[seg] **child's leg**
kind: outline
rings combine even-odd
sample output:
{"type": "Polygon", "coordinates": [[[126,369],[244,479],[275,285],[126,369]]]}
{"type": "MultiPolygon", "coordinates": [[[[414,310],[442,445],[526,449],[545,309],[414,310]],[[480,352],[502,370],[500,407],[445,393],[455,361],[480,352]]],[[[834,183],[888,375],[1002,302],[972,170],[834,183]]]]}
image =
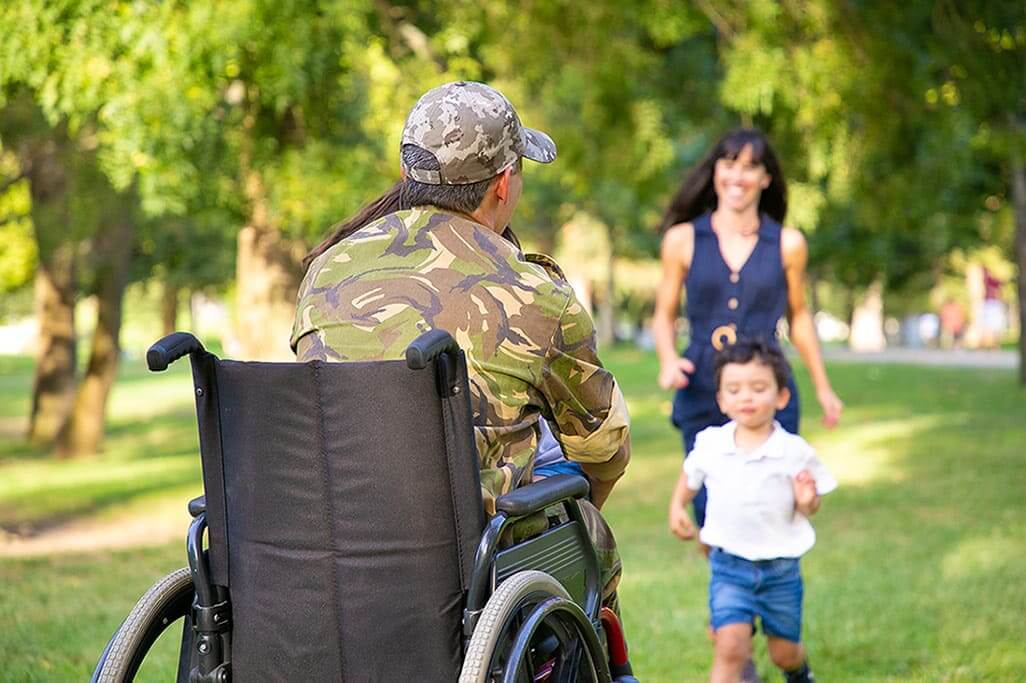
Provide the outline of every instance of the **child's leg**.
{"type": "Polygon", "coordinates": [[[751,658],[752,647],[752,629],[750,624],[744,623],[734,623],[717,628],[715,635],[715,656],[710,678],[710,683],[739,683],[745,664],[751,658]]]}
{"type": "Polygon", "coordinates": [[[801,643],[774,636],[767,636],[767,643],[770,657],[774,664],[785,672],[791,672],[800,669],[805,662],[806,657],[805,648],[801,643]]]}
{"type": "Polygon", "coordinates": [[[788,683],[803,683],[812,679],[805,662],[805,649],[801,642],[801,627],[803,586],[798,559],[780,559],[769,563],[762,578],[763,582],[757,594],[758,610],[767,639],[769,653],[774,664],[784,671],[788,683]]]}
{"type": "Polygon", "coordinates": [[[710,608],[711,626],[715,633],[714,638],[715,657],[710,681],[738,683],[745,665],[751,655],[752,626],[755,606],[755,575],[752,563],[742,558],[731,555],[717,548],[710,553],[710,566],[711,572],[709,604],[710,608]]]}

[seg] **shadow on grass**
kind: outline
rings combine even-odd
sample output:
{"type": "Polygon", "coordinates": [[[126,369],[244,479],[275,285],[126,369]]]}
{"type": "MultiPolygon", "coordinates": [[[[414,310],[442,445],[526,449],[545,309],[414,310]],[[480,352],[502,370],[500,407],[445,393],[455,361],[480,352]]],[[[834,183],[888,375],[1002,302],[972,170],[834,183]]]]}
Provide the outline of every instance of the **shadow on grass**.
{"type": "MultiPolygon", "coordinates": [[[[898,679],[969,680],[1008,676],[1026,666],[1020,639],[1014,636],[1026,607],[1022,586],[1026,556],[1026,465],[1020,451],[1025,436],[1016,392],[993,393],[978,385],[974,402],[987,408],[967,416],[960,404],[943,411],[935,400],[924,400],[922,409],[935,409],[938,417],[929,428],[910,429],[879,444],[892,454],[885,475],[860,484],[845,485],[826,500],[830,510],[816,520],[822,542],[806,561],[810,597],[808,615],[816,648],[829,665],[822,670],[828,680],[843,672],[863,678],[892,676],[898,679]]],[[[910,412],[911,403],[900,408],[910,412]]]]}
{"type": "Polygon", "coordinates": [[[0,529],[21,536],[36,536],[76,518],[99,515],[108,510],[160,492],[200,481],[198,441],[187,369],[180,376],[154,377],[144,384],[125,386],[119,382],[112,397],[111,416],[102,452],[95,457],[57,460],[45,449],[31,447],[22,441],[6,440],[0,445],[0,529]]]}

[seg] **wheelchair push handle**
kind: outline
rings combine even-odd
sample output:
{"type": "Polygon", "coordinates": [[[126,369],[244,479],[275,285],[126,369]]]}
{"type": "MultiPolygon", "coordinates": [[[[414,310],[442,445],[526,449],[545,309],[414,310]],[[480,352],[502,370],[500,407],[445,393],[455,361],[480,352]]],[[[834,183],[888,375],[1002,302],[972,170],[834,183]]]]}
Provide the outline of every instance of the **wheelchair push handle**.
{"type": "Polygon", "coordinates": [[[190,333],[184,332],[176,332],[162,338],[151,346],[146,354],[147,365],[150,371],[157,372],[166,370],[169,365],[185,355],[205,351],[204,347],[198,339],[190,333]]]}
{"type": "Polygon", "coordinates": [[[405,352],[407,365],[412,370],[423,370],[434,360],[444,354],[456,355],[460,350],[457,343],[447,331],[440,329],[433,329],[422,334],[409,344],[405,352]]]}

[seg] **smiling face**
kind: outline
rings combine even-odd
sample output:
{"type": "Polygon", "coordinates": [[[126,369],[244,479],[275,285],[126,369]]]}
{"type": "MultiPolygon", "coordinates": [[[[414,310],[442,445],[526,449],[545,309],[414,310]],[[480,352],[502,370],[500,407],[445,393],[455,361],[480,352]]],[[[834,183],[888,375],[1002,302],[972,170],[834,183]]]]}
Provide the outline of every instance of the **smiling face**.
{"type": "Polygon", "coordinates": [[[740,425],[750,429],[758,429],[772,422],[776,412],[786,406],[790,396],[789,388],[778,386],[772,367],[754,358],[746,363],[728,363],[722,367],[717,395],[717,400],[722,412],[740,425]]]}
{"type": "Polygon", "coordinates": [[[746,144],[734,159],[722,157],[715,161],[713,182],[719,208],[726,208],[738,212],[757,205],[762,191],[770,185],[772,179],[763,164],[754,162],[752,145],[746,144]]]}

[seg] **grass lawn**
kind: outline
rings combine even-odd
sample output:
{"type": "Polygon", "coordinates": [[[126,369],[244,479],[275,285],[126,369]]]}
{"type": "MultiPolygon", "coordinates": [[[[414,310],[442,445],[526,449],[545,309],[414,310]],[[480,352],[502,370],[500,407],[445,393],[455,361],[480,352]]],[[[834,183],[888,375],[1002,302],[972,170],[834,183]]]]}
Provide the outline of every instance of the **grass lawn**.
{"type": "MultiPolygon", "coordinates": [[[[842,486],[827,498],[815,520],[819,541],[803,562],[806,579],[805,637],[817,677],[825,681],[942,681],[1023,680],[1026,663],[1026,394],[1016,386],[1013,372],[841,364],[830,366],[831,376],[847,407],[842,425],[832,432],[821,428],[805,375],[800,377],[806,414],[802,430],[837,476],[842,486]]],[[[126,366],[114,394],[107,452],[95,459],[58,464],[18,442],[19,417],[26,413],[31,367],[26,359],[0,358],[0,534],[44,535],[70,521],[100,526],[156,509],[181,519],[181,536],[164,544],[113,551],[0,558],[0,681],[74,681],[86,679],[107,638],[143,591],[161,575],[184,564],[185,501],[200,490],[190,379],[184,365],[164,375],[146,375],[138,362],[126,366]]],[[[666,530],[665,507],[680,464],[679,437],[668,425],[669,396],[654,388],[655,357],[631,350],[619,350],[606,356],[623,385],[633,414],[634,461],[605,510],[618,536],[626,570],[621,595],[637,673],[643,681],[698,681],[706,678],[712,654],[705,633],[707,567],[692,546],[675,541],[666,530]]],[[[169,637],[160,647],[156,671],[150,670],[144,680],[169,680],[177,645],[169,637]]],[[[778,680],[760,642],[756,660],[765,679],[778,680]]]]}

